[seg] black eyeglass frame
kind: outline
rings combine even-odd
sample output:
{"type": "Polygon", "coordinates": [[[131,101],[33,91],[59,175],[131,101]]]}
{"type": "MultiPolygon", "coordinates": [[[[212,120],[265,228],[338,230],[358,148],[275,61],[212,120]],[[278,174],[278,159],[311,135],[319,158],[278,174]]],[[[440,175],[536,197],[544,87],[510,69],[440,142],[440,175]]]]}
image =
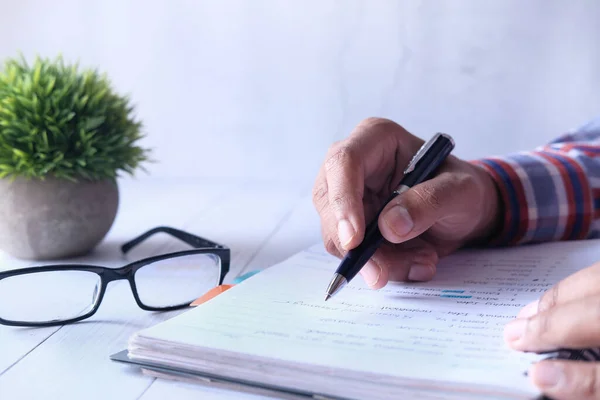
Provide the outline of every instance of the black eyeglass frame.
{"type": "Polygon", "coordinates": [[[139,297],[135,281],[135,273],[141,268],[154,262],[189,255],[210,254],[220,258],[220,273],[217,286],[223,284],[224,279],[230,269],[231,252],[228,247],[205,238],[174,228],[166,226],[159,226],[148,231],[122,245],[121,250],[124,255],[137,245],[156,233],[166,233],[195,248],[194,249],[167,253],[134,261],[118,268],[113,268],[95,265],[79,264],[61,264],[36,266],[0,272],[0,281],[6,278],[33,273],[61,271],[82,271],[94,273],[100,276],[101,284],[96,302],[90,311],[80,316],[64,320],[41,322],[15,321],[0,318],[0,325],[28,327],[45,327],[69,324],[89,318],[97,312],[103,300],[108,284],[114,281],[125,280],[129,282],[135,301],[140,308],[147,311],[171,311],[188,307],[191,303],[186,303],[178,305],[165,307],[153,307],[145,305],[139,297]]]}

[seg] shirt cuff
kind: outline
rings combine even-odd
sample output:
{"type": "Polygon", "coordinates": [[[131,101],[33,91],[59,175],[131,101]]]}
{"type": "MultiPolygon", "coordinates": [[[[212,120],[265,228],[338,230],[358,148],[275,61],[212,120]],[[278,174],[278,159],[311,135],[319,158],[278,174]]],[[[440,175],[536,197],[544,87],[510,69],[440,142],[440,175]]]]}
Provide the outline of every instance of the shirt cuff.
{"type": "Polygon", "coordinates": [[[583,165],[573,158],[561,152],[549,149],[509,155],[505,157],[488,157],[471,162],[487,171],[497,186],[502,206],[503,220],[499,231],[494,233],[487,245],[514,245],[528,243],[564,240],[585,239],[589,233],[594,216],[594,207],[592,191],[583,165]]]}

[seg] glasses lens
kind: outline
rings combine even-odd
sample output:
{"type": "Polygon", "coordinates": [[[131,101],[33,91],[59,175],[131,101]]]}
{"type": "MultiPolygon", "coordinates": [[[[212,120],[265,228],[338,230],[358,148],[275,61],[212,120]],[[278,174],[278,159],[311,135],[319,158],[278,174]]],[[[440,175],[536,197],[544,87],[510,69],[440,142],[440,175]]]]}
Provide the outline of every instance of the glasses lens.
{"type": "Polygon", "coordinates": [[[218,284],[221,270],[220,258],[211,254],[193,254],[161,260],[145,265],[135,273],[135,282],[138,294],[142,303],[149,307],[161,308],[184,305],[188,305],[218,284]]]}
{"type": "Polygon", "coordinates": [[[88,314],[96,303],[101,285],[101,279],[97,274],[84,271],[64,270],[60,271],[37,272],[10,277],[0,280],[0,318],[13,322],[38,323],[57,322],[75,318],[88,314]]]}

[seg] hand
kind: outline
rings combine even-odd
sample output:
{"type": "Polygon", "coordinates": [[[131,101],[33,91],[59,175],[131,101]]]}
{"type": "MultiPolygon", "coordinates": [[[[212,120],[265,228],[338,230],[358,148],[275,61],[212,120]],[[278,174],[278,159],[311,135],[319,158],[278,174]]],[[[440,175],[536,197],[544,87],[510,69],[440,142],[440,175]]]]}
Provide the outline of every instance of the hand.
{"type": "MultiPolygon", "coordinates": [[[[501,212],[499,196],[495,185],[488,173],[479,167],[450,155],[433,179],[419,184],[397,197],[387,206],[378,219],[379,227],[386,241],[361,271],[361,275],[372,288],[382,288],[389,280],[402,281],[408,280],[426,281],[434,276],[438,259],[474,240],[482,239],[493,233],[501,212]]],[[[424,142],[395,123],[384,119],[372,118],[364,121],[357,126],[348,138],[334,144],[330,149],[318,175],[313,191],[313,202],[321,218],[322,234],[328,252],[340,257],[360,243],[363,237],[366,224],[372,220],[390,194],[400,182],[405,167],[424,142]]]]}
{"type": "MultiPolygon", "coordinates": [[[[580,349],[600,346],[600,263],[597,263],[566,278],[544,294],[539,300],[525,307],[516,318],[505,327],[505,339],[508,345],[516,350],[535,352],[556,350],[560,348],[580,349]]],[[[534,365],[529,373],[534,383],[548,396],[555,400],[600,399],[600,363],[585,361],[570,361],[544,360],[534,365]]]]}

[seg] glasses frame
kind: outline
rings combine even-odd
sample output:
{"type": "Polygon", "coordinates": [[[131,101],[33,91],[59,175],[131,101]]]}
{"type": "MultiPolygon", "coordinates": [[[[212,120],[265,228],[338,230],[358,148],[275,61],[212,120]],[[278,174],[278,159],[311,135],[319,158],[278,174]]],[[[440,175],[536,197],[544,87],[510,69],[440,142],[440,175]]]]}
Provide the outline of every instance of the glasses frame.
{"type": "Polygon", "coordinates": [[[148,231],[122,245],[121,250],[124,255],[136,246],[151,236],[160,233],[166,233],[195,248],[194,249],[167,253],[134,261],[118,268],[113,268],[95,265],[81,264],[61,264],[36,266],[0,272],[0,281],[6,278],[33,273],[63,271],[82,271],[94,273],[100,277],[101,283],[97,299],[92,309],[85,314],[74,318],[57,321],[39,322],[15,321],[0,318],[0,325],[30,327],[46,327],[64,325],[80,321],[91,317],[97,312],[103,300],[108,284],[115,281],[124,280],[128,281],[137,305],[142,309],[148,311],[170,311],[184,308],[189,306],[193,299],[189,303],[165,307],[153,307],[145,305],[139,297],[135,281],[135,274],[141,268],[154,262],[188,255],[209,254],[217,256],[220,260],[220,273],[217,286],[221,285],[230,269],[231,255],[230,249],[226,246],[172,227],[164,226],[159,226],[148,231]]]}

